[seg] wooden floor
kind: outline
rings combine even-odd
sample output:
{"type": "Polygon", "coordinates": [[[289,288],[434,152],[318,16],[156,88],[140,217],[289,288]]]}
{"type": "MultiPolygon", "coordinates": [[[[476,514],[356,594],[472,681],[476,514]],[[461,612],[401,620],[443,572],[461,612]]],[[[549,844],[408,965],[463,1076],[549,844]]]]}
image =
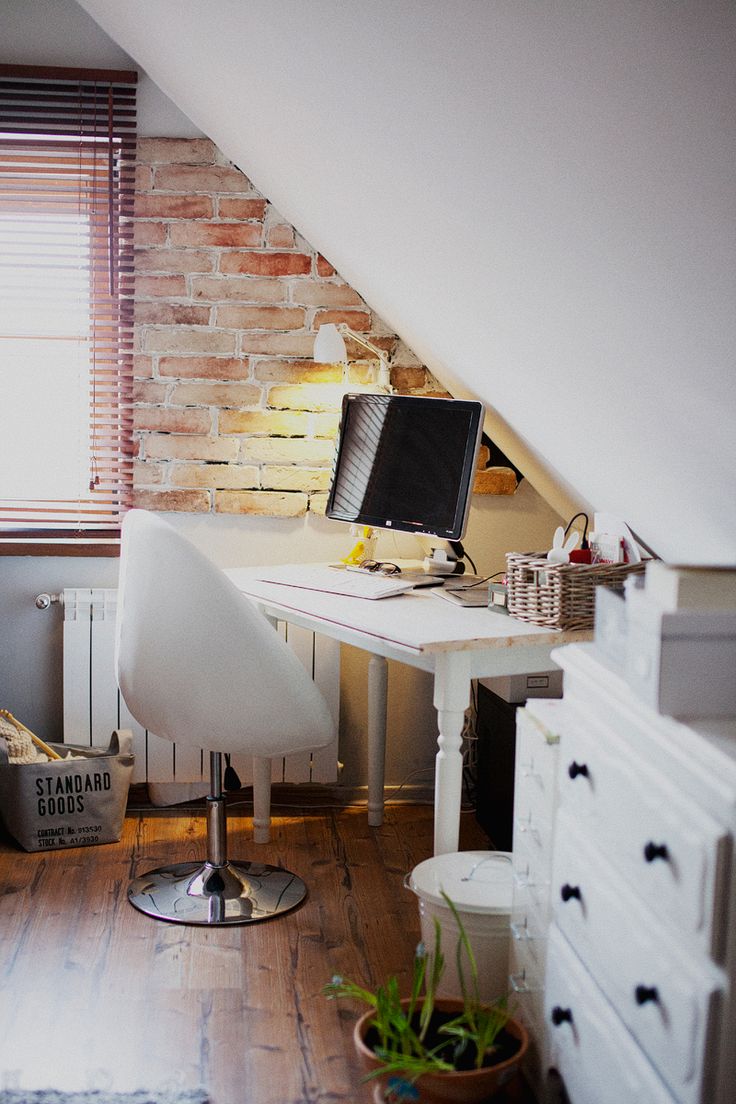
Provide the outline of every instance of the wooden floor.
{"type": "MultiPolygon", "coordinates": [[[[283,918],[250,926],[209,930],[153,921],[131,908],[125,897],[130,877],[158,865],[198,858],[203,854],[203,823],[196,811],[127,816],[121,843],[60,853],[26,854],[0,836],[0,1100],[3,1088],[78,1090],[103,1087],[115,1091],[170,1088],[206,1088],[214,1104],[360,1104],[372,1099],[354,1063],[351,1040],[356,1008],[324,999],[320,990],[336,973],[374,986],[392,972],[405,981],[420,931],[416,899],[402,885],[405,874],[432,852],[432,810],[425,807],[399,806],[387,809],[384,827],[369,829],[363,810],[322,811],[274,819],[271,844],[253,845],[250,817],[231,817],[231,855],[286,866],[305,878],[310,890],[306,904],[283,918]]],[[[463,814],[461,848],[488,847],[488,841],[470,814],[463,814]]]]}

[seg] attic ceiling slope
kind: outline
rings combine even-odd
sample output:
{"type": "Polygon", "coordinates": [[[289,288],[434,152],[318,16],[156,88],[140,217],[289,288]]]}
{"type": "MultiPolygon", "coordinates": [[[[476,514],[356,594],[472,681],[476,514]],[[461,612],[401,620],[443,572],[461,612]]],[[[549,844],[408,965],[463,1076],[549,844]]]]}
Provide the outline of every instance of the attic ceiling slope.
{"type": "Polygon", "coordinates": [[[595,507],[619,514],[665,559],[736,563],[736,521],[731,480],[736,464],[734,349],[736,345],[733,157],[736,151],[734,10],[726,0],[634,0],[542,5],[532,1],[425,0],[211,0],[205,5],[177,0],[81,0],[81,5],[326,257],[449,388],[484,399],[513,443],[498,441],[529,476],[542,471],[595,507]]]}

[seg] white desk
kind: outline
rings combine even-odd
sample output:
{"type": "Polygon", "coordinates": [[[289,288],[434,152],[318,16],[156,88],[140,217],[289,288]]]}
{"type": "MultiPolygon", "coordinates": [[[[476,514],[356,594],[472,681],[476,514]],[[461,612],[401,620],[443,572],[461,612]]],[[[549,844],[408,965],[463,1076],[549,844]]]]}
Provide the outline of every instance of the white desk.
{"type": "Polygon", "coordinates": [[[370,825],[382,823],[386,718],[387,659],[393,659],[433,673],[439,733],[435,781],[435,854],[457,851],[462,779],[461,735],[472,679],[497,675],[532,673],[549,668],[551,649],[565,643],[592,639],[592,632],[561,632],[535,627],[483,608],[461,608],[424,590],[378,600],[352,598],[259,580],[262,568],[238,568],[225,572],[244,594],[256,602],[269,618],[293,623],[372,653],[369,669],[368,749],[369,753],[368,812],[370,825]]]}

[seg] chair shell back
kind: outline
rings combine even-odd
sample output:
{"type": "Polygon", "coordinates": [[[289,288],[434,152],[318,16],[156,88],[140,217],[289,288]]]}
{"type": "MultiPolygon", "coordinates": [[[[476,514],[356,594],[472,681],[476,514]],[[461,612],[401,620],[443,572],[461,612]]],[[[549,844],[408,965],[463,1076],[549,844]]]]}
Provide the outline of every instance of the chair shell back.
{"type": "Polygon", "coordinates": [[[123,521],[115,657],[118,685],[131,714],[146,729],[169,740],[221,752],[244,752],[265,758],[324,747],[333,739],[334,726],[327,704],[309,674],[268,620],[243,596],[225,574],[168,523],[156,515],[142,510],[131,510],[123,521]]]}

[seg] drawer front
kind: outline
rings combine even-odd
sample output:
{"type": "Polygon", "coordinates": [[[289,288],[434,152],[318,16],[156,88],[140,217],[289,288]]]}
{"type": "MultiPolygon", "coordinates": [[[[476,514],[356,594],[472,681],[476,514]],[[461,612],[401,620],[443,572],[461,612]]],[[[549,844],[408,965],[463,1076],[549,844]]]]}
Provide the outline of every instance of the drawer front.
{"type": "Polygon", "coordinates": [[[559,816],[552,888],[553,909],[557,923],[657,1070],[683,1104],[705,1104],[710,1098],[703,1084],[708,1075],[706,1060],[709,1040],[714,1037],[719,1025],[720,998],[724,984],[723,975],[702,956],[692,957],[661,928],[596,850],[584,842],[562,811],[559,816]]]}
{"type": "Polygon", "coordinates": [[[674,1104],[674,1099],[597,988],[585,969],[554,926],[551,932],[544,1004],[545,1026],[549,1041],[547,1049],[543,1049],[549,1068],[558,1069],[572,1104],[674,1104]]]}
{"type": "Polygon", "coordinates": [[[625,742],[608,729],[575,718],[562,738],[559,774],[561,804],[573,814],[585,832],[595,839],[637,894],[665,924],[674,925],[697,942],[698,946],[720,962],[725,946],[725,912],[717,907],[730,853],[730,837],[724,829],[637,756],[625,742]]]}

